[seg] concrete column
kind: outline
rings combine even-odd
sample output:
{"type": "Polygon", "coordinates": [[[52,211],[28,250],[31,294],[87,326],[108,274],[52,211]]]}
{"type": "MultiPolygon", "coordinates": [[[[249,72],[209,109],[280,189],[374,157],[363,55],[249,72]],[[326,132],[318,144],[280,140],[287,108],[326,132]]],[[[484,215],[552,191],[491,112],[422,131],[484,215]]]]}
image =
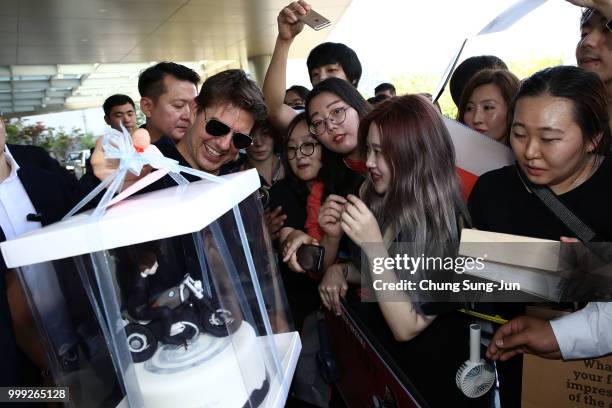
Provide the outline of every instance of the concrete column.
{"type": "Polygon", "coordinates": [[[253,56],[248,59],[249,69],[250,72],[260,87],[263,85],[263,81],[267,70],[271,60],[271,55],[266,54],[266,55],[253,56]]]}

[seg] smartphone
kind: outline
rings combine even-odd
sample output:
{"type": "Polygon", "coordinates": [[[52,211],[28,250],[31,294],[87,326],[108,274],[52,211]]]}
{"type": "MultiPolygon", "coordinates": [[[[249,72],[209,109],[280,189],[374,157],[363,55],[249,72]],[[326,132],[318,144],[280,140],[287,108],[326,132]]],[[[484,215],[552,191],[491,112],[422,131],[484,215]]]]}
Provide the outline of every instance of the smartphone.
{"type": "Polygon", "coordinates": [[[297,251],[296,255],[298,264],[307,272],[319,274],[323,265],[324,255],[324,247],[315,245],[302,244],[297,251]]]}
{"type": "Polygon", "coordinates": [[[317,31],[327,27],[331,25],[331,23],[328,19],[311,9],[306,15],[302,16],[298,16],[299,19],[312,28],[317,31]]]}

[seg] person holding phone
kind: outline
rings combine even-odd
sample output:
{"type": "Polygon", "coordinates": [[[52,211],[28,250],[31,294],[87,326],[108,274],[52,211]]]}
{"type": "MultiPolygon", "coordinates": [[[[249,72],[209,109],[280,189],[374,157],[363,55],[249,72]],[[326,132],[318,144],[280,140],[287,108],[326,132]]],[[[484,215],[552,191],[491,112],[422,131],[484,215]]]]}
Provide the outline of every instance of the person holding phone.
{"type": "MultiPolygon", "coordinates": [[[[282,147],[284,164],[287,171],[284,179],[274,184],[270,190],[270,208],[281,208],[286,216],[278,234],[278,245],[282,255],[287,243],[296,240],[305,245],[317,245],[317,241],[303,232],[306,219],[306,208],[308,195],[313,186],[321,183],[320,174],[324,164],[321,145],[309,131],[305,113],[299,113],[289,125],[286,142],[282,147]]],[[[317,287],[318,283],[304,272],[315,272],[306,271],[298,261],[297,254],[293,251],[290,256],[285,255],[280,267],[289,305],[297,328],[301,327],[306,316],[319,307],[320,303],[317,287]]]]}
{"type": "MultiPolygon", "coordinates": [[[[324,269],[334,263],[342,242],[343,234],[337,225],[339,212],[346,203],[346,195],[357,193],[367,171],[358,147],[357,132],[360,119],[369,111],[370,106],[354,87],[339,78],[330,78],[317,84],[309,94],[306,103],[306,114],[310,132],[322,146],[326,164],[321,173],[322,184],[314,185],[309,194],[305,230],[307,234],[318,240],[325,249],[324,269]]],[[[307,241],[308,237],[294,236],[285,247],[287,257],[291,257],[299,248],[303,241],[307,241]]],[[[341,246],[346,250],[346,243],[341,246]]]]}
{"type": "MultiPolygon", "coordinates": [[[[268,114],[272,124],[282,131],[286,129],[297,112],[289,106],[284,104],[286,81],[287,62],[290,48],[293,41],[303,30],[305,23],[301,18],[307,16],[311,9],[310,3],[302,0],[291,3],[282,9],[277,17],[278,29],[278,34],[270,63],[262,87],[268,109],[268,114]]],[[[342,43],[325,42],[312,49],[307,59],[307,66],[310,79],[313,86],[326,79],[332,77],[340,78],[357,87],[362,73],[362,66],[354,50],[342,43]]]]}

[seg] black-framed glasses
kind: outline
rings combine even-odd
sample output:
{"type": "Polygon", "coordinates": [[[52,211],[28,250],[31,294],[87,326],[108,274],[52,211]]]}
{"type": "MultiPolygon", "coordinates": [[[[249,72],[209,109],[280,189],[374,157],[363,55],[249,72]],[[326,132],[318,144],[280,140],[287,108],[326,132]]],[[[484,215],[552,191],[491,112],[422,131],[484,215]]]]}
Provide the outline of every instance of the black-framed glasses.
{"type": "Polygon", "coordinates": [[[310,132],[318,136],[322,135],[325,131],[327,127],[328,122],[332,124],[338,125],[343,123],[346,118],[346,112],[350,107],[337,107],[332,109],[326,118],[312,121],[309,128],[310,132]]]}
{"type": "MultiPolygon", "coordinates": [[[[232,131],[230,126],[217,119],[205,119],[205,128],[206,132],[212,136],[217,137],[225,136],[232,131]]],[[[252,143],[252,139],[249,135],[239,132],[233,132],[232,137],[232,141],[234,145],[237,149],[243,149],[249,147],[252,143]]]]}
{"type": "Polygon", "coordinates": [[[307,142],[295,147],[293,146],[288,146],[286,149],[287,159],[292,160],[297,156],[297,151],[299,150],[303,156],[310,156],[314,153],[316,146],[320,144],[316,142],[307,142]]]}

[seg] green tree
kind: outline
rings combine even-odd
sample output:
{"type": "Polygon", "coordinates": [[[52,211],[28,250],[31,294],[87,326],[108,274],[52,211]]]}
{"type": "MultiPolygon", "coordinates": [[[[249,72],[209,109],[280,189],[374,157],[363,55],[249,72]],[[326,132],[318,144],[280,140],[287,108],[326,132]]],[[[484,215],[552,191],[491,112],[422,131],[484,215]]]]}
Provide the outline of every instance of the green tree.
{"type": "Polygon", "coordinates": [[[90,131],[85,133],[84,133],[79,140],[80,144],[80,149],[82,150],[94,148],[97,137],[90,131]]]}
{"type": "Polygon", "coordinates": [[[29,145],[42,146],[46,144],[49,137],[51,129],[46,127],[42,122],[37,122],[32,125],[24,123],[21,119],[13,119],[6,124],[7,136],[7,142],[12,144],[29,145]]]}
{"type": "Polygon", "coordinates": [[[48,145],[43,147],[54,155],[59,161],[64,161],[67,156],[68,152],[75,150],[81,150],[80,138],[83,134],[81,129],[77,128],[73,128],[68,132],[62,127],[52,130],[52,136],[48,140],[48,145]]]}
{"type": "MultiPolygon", "coordinates": [[[[437,75],[419,73],[407,74],[402,73],[391,77],[392,82],[396,87],[398,94],[415,93],[430,93],[434,91],[440,79],[437,75]]],[[[507,62],[510,71],[516,75],[519,79],[523,79],[544,68],[560,65],[563,62],[561,58],[548,57],[544,58],[513,61],[507,62]]],[[[438,101],[444,116],[455,119],[457,115],[457,108],[454,103],[450,94],[449,86],[447,85],[442,95],[438,101]]]]}
{"type": "Polygon", "coordinates": [[[30,145],[38,146],[43,148],[62,163],[70,151],[88,149],[92,148],[95,143],[95,136],[90,132],[84,133],[81,129],[74,127],[67,131],[63,127],[55,128],[46,127],[43,122],[38,122],[34,124],[28,124],[20,119],[12,119],[6,124],[7,134],[7,142],[11,144],[30,145]]]}

